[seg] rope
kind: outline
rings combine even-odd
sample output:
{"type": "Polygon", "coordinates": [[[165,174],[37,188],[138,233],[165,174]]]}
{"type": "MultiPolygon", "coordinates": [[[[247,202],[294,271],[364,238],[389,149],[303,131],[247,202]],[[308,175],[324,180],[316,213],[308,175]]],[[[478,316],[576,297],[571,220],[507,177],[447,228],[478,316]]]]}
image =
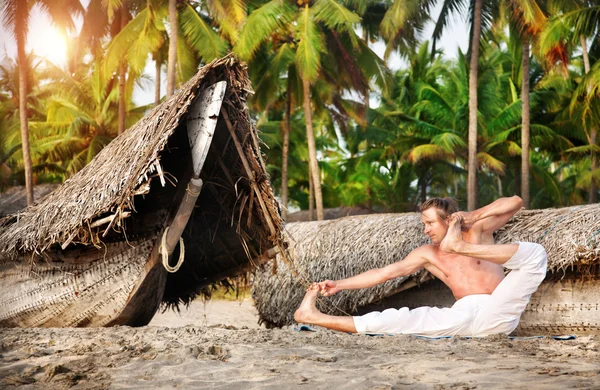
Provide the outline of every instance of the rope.
{"type": "Polygon", "coordinates": [[[167,227],[164,232],[162,236],[161,243],[159,250],[162,257],[162,263],[167,272],[172,273],[177,272],[183,263],[185,254],[184,242],[182,237],[179,238],[180,250],[180,255],[177,263],[173,268],[169,264],[169,255],[166,242],[167,232],[168,234],[169,227],[167,227]]]}

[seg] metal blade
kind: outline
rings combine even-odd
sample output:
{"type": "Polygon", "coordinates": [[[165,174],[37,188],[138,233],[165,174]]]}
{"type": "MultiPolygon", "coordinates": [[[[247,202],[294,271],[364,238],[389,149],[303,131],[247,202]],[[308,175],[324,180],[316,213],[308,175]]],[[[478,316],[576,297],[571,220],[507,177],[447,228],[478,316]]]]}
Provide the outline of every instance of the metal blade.
{"type": "Polygon", "coordinates": [[[199,177],[202,168],[206,159],[213,137],[227,85],[226,81],[220,81],[206,88],[193,102],[188,112],[187,121],[187,129],[192,155],[194,174],[195,177],[199,177]]]}

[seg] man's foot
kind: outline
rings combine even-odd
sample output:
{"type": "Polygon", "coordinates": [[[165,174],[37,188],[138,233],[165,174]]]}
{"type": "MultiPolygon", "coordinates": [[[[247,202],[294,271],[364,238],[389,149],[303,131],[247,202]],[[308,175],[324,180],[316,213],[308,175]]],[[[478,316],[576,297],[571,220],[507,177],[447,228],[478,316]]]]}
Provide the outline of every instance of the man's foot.
{"type": "Polygon", "coordinates": [[[462,238],[462,233],[461,224],[462,220],[461,217],[453,215],[450,220],[449,227],[445,237],[440,244],[440,249],[444,252],[451,253],[455,253],[460,251],[461,244],[464,242],[462,238]]]}
{"type": "Polygon", "coordinates": [[[309,288],[300,306],[294,314],[294,318],[297,322],[302,323],[308,323],[312,324],[317,317],[322,313],[318,311],[315,304],[319,290],[317,285],[313,284],[309,288]]]}

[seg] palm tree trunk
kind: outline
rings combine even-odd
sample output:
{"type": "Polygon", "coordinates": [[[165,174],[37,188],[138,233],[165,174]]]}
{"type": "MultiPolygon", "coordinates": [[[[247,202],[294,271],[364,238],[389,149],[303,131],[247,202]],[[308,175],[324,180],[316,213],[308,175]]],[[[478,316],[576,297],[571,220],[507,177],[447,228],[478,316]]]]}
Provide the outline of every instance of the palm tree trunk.
{"type": "Polygon", "coordinates": [[[290,73],[288,69],[287,89],[286,104],[285,121],[283,129],[282,161],[282,180],[281,196],[282,206],[282,218],[285,222],[287,218],[288,192],[288,170],[289,148],[289,140],[291,129],[291,92],[292,94],[291,85],[290,73]]]}
{"type": "MultiPolygon", "coordinates": [[[[364,99],[364,113],[363,117],[365,124],[365,129],[368,124],[367,122],[368,120],[368,114],[370,106],[370,90],[368,86],[365,90],[364,99]]],[[[363,39],[368,48],[368,34],[366,26],[363,26],[363,39]]]]}
{"type": "MultiPolygon", "coordinates": [[[[124,58],[120,66],[119,77],[119,91],[118,114],[118,134],[122,134],[125,130],[126,116],[126,107],[125,90],[126,82],[127,64],[124,58]]],[[[123,1],[122,6],[120,12],[120,30],[123,30],[127,24],[127,8],[126,1],[123,1]]]]}
{"type": "Polygon", "coordinates": [[[157,57],[155,61],[155,93],[154,102],[155,106],[160,104],[160,100],[161,78],[161,67],[160,58],[157,57]]]}
{"type": "Polygon", "coordinates": [[[522,121],[521,144],[522,151],[521,162],[521,196],[524,208],[528,209],[530,205],[529,173],[530,159],[530,96],[529,92],[530,85],[529,80],[530,58],[530,44],[527,36],[523,44],[522,63],[522,121]]]}
{"type": "MultiPolygon", "coordinates": [[[[27,206],[32,205],[34,201],[32,173],[32,164],[30,152],[27,105],[28,83],[27,75],[28,73],[28,65],[25,50],[25,43],[26,37],[24,24],[28,21],[22,20],[17,15],[16,22],[16,31],[18,55],[19,77],[19,106],[20,128],[22,143],[22,147],[25,177],[25,181],[27,200],[27,206]]],[[[21,2],[16,2],[18,7],[21,2]]]]}
{"type": "Polygon", "coordinates": [[[315,216],[314,207],[315,201],[314,192],[313,177],[311,173],[310,163],[309,166],[309,216],[309,221],[313,221],[315,216]]]}
{"type": "Polygon", "coordinates": [[[481,22],[482,0],[475,0],[475,6],[473,18],[473,33],[471,45],[470,73],[469,80],[469,118],[468,141],[468,174],[467,187],[468,211],[476,210],[478,201],[477,176],[477,156],[478,100],[477,90],[478,82],[478,58],[480,42],[481,22]]]}
{"type": "MultiPolygon", "coordinates": [[[[588,74],[590,70],[590,64],[587,47],[587,44],[584,36],[580,34],[580,38],[584,62],[584,66],[585,74],[588,74]]],[[[595,182],[594,182],[593,177],[590,185],[589,202],[591,204],[597,202],[597,195],[598,189],[595,182]]],[[[590,138],[589,136],[590,145],[596,145],[597,134],[597,130],[594,126],[590,132],[590,138]]],[[[598,164],[597,157],[593,151],[591,154],[591,171],[597,169],[598,164]]],[[[590,93],[590,88],[588,88],[588,93],[590,93]]]]}
{"type": "Polygon", "coordinates": [[[169,0],[169,18],[170,34],[168,56],[167,83],[167,96],[172,96],[175,90],[176,76],[177,46],[178,34],[177,11],[177,0],[169,0]]]}
{"type": "Polygon", "coordinates": [[[313,180],[313,184],[317,214],[317,220],[323,220],[324,215],[323,208],[322,191],[320,181],[320,173],[317,160],[316,145],[313,127],[312,118],[310,84],[307,78],[303,78],[304,100],[303,104],[305,116],[307,138],[309,153],[309,157],[310,173],[313,180]]]}
{"type": "Polygon", "coordinates": [[[503,197],[502,181],[500,175],[497,175],[498,193],[498,197],[503,197]]]}

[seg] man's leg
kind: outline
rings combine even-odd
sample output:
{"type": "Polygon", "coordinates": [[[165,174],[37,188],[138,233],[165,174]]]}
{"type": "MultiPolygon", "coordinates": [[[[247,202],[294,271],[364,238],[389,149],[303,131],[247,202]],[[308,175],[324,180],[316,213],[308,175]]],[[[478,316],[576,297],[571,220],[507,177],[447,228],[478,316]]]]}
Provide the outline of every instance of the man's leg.
{"type": "Polygon", "coordinates": [[[309,287],[305,296],[300,306],[294,314],[294,319],[298,322],[311,324],[325,327],[326,328],[346,332],[357,333],[353,317],[349,316],[333,316],[322,313],[316,308],[315,304],[319,290],[315,285],[309,287]]]}
{"type": "Polygon", "coordinates": [[[490,299],[487,295],[478,297],[474,296],[465,298],[459,301],[451,308],[420,307],[412,310],[405,307],[400,309],[388,309],[381,312],[373,312],[360,316],[333,316],[322,313],[316,309],[315,305],[318,289],[311,286],[308,290],[303,301],[293,317],[297,322],[317,325],[344,332],[357,333],[416,334],[432,336],[444,336],[467,335],[464,331],[470,326],[474,317],[473,306],[481,306],[481,299],[490,299]]]}

